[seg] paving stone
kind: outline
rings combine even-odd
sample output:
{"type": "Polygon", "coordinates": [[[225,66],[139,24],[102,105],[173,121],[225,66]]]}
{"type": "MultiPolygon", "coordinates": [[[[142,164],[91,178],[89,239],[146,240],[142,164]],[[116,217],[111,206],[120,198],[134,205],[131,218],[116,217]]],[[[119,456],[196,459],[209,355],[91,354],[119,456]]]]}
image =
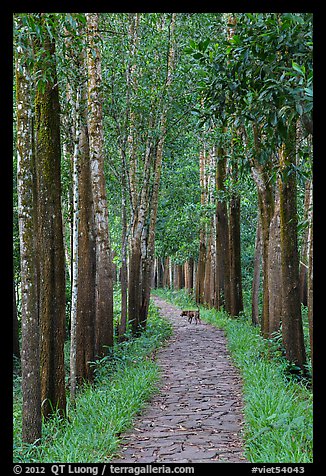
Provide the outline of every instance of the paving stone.
{"type": "Polygon", "coordinates": [[[121,436],[122,440],[119,455],[111,461],[118,463],[137,463],[172,462],[176,463],[199,462],[246,462],[242,451],[241,430],[243,423],[242,406],[242,384],[241,379],[229,356],[223,331],[205,323],[194,326],[180,319],[180,310],[155,296],[154,301],[161,309],[161,314],[167,317],[173,325],[174,334],[167,344],[155,356],[161,370],[161,382],[160,391],[134,421],[134,428],[121,436]]]}

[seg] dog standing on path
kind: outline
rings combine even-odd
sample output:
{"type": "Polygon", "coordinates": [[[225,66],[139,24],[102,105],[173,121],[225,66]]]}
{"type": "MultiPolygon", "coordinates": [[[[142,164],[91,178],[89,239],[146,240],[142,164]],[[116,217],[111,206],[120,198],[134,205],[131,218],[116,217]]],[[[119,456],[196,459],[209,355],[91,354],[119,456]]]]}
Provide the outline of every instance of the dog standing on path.
{"type": "Polygon", "coordinates": [[[180,316],[184,316],[188,317],[188,322],[191,323],[193,319],[195,320],[195,324],[197,324],[201,322],[199,309],[195,311],[191,310],[183,310],[180,315],[180,316]]]}

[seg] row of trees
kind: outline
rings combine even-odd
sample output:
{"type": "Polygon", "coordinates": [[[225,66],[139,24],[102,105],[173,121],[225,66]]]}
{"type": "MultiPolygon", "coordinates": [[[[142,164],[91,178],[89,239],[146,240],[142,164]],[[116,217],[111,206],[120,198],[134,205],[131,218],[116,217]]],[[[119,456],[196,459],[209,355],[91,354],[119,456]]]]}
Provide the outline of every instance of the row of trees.
{"type": "Polygon", "coordinates": [[[91,13],[87,14],[15,14],[16,74],[17,185],[20,246],[20,257],[22,348],[23,441],[34,442],[41,438],[41,413],[46,419],[57,409],[64,417],[66,409],[66,396],[64,362],[64,347],[66,335],[66,283],[71,285],[71,298],[69,324],[71,341],[70,356],[70,393],[74,401],[77,387],[85,380],[93,380],[92,362],[106,355],[113,344],[113,257],[109,226],[108,193],[106,154],[111,145],[106,143],[105,130],[115,129],[116,162],[111,169],[121,184],[121,282],[122,306],[118,329],[120,339],[125,336],[128,316],[132,333],[137,336],[146,326],[153,259],[159,183],[175,57],[174,52],[174,34],[176,14],[152,14],[147,22],[142,14],[125,14],[108,18],[91,13]],[[146,70],[142,66],[140,37],[150,32],[154,57],[146,70]],[[107,120],[103,113],[105,93],[110,92],[106,106],[107,120]],[[103,33],[113,37],[112,41],[104,44],[103,33]],[[127,271],[127,249],[129,243],[129,278],[127,271]],[[147,88],[140,99],[139,88],[147,88]],[[117,70],[109,74],[115,63],[117,70]],[[107,62],[103,68],[103,57],[107,62]]]}
{"type": "MultiPolygon", "coordinates": [[[[195,286],[192,277],[185,283],[182,277],[181,260],[176,259],[174,286],[194,287],[197,302],[219,309],[223,306],[231,315],[238,316],[243,309],[240,245],[240,207],[243,178],[249,174],[256,188],[258,207],[256,245],[252,285],[252,320],[255,325],[260,324],[262,335],[268,339],[281,329],[286,357],[301,369],[305,369],[306,357],[302,324],[301,303],[308,305],[311,353],[313,348],[312,297],[313,282],[312,191],[311,159],[312,151],[312,20],[309,14],[241,14],[226,16],[224,34],[220,34],[216,44],[211,39],[191,42],[187,51],[192,57],[198,76],[198,105],[194,112],[198,114],[201,137],[201,148],[199,154],[200,182],[200,200],[198,260],[195,266],[195,286]],[[303,188],[305,192],[300,228],[298,224],[298,192],[303,188]],[[260,265],[262,261],[263,284],[261,318],[259,306],[260,265]],[[302,244],[300,255],[298,239],[299,230],[302,244]]],[[[168,258],[163,256],[157,266],[156,283],[172,283],[160,269],[168,266],[168,258]]],[[[184,275],[192,268],[196,254],[190,249],[184,267],[184,275]]],[[[172,247],[172,252],[178,254],[177,249],[172,247]]]]}
{"type": "Polygon", "coordinates": [[[64,417],[66,406],[64,344],[70,338],[70,365],[69,386],[72,403],[81,384],[94,378],[92,362],[112,351],[115,331],[121,341],[129,329],[134,336],[145,330],[151,285],[193,288],[197,302],[225,310],[237,317],[243,309],[243,273],[252,281],[253,323],[259,323],[259,249],[262,255],[263,297],[261,328],[265,338],[281,327],[287,358],[303,369],[306,359],[303,341],[299,291],[306,290],[300,299],[309,306],[312,344],[312,203],[311,166],[312,109],[311,18],[308,14],[129,14],[15,14],[15,119],[17,182],[17,214],[19,245],[15,242],[15,295],[19,318],[14,312],[16,355],[20,354],[18,332],[21,323],[21,349],[23,404],[23,441],[33,442],[41,438],[41,412],[46,419],[57,409],[64,417]],[[306,204],[300,231],[302,272],[299,277],[297,189],[302,194],[301,177],[306,179],[306,204]],[[118,276],[121,292],[121,310],[114,316],[113,285],[118,276]],[[258,221],[254,270],[254,234],[246,229],[258,221]],[[253,202],[244,225],[243,203],[253,202]],[[244,240],[251,249],[245,256],[241,253],[244,240]]]}

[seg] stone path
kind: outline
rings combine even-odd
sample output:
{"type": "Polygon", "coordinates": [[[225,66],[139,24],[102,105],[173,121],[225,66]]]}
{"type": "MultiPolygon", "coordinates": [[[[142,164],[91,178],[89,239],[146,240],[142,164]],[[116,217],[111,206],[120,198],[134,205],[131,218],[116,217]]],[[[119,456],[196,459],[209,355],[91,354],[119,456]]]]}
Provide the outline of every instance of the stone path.
{"type": "Polygon", "coordinates": [[[157,353],[157,361],[162,371],[162,383],[160,392],[154,397],[139,417],[135,420],[133,429],[122,435],[122,443],[119,455],[112,463],[142,463],[167,462],[171,463],[208,462],[245,462],[240,434],[243,422],[242,409],[242,387],[239,373],[230,360],[223,331],[203,322],[197,325],[188,323],[186,317],[180,317],[180,309],[154,296],[155,304],[160,308],[160,312],[172,322],[174,329],[174,334],[167,345],[157,353]]]}

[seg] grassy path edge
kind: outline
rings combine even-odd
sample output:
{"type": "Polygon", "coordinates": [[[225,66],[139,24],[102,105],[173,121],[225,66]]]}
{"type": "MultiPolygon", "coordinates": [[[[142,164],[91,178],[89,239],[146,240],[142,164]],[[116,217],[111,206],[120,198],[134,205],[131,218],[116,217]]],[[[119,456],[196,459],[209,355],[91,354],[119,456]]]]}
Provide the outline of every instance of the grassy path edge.
{"type": "MultiPolygon", "coordinates": [[[[273,463],[312,463],[313,437],[312,392],[302,385],[286,377],[287,364],[283,358],[275,352],[271,359],[271,348],[267,341],[260,336],[259,329],[252,326],[246,315],[236,319],[230,318],[227,313],[201,307],[201,317],[205,321],[224,330],[226,334],[231,357],[236,365],[240,370],[243,381],[245,423],[243,433],[245,444],[245,455],[250,462],[273,463]]],[[[154,294],[183,308],[194,306],[194,303],[185,291],[155,290],[154,294]]]]}

